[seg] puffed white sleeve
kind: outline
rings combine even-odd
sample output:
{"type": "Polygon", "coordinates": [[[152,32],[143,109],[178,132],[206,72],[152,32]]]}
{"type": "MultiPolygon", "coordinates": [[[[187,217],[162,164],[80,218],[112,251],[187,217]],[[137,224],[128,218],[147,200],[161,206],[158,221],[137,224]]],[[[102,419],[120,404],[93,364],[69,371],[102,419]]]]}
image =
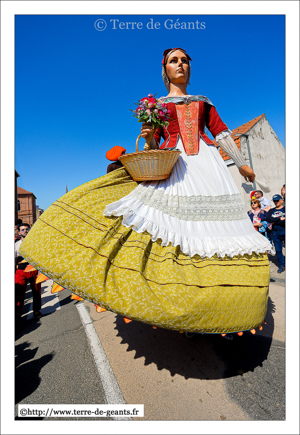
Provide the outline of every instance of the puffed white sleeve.
{"type": "Polygon", "coordinates": [[[239,168],[244,165],[246,165],[246,163],[240,151],[234,141],[231,137],[232,132],[229,130],[225,130],[227,131],[223,131],[216,136],[215,139],[217,143],[222,149],[233,161],[238,168],[239,168]]]}

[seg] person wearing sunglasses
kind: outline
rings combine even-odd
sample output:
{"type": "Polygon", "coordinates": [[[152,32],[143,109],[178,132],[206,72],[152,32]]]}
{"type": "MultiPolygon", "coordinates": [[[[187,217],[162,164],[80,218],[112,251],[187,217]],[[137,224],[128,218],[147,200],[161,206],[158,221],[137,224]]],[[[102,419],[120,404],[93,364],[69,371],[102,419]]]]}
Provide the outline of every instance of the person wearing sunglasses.
{"type": "Polygon", "coordinates": [[[271,207],[271,201],[265,197],[264,196],[262,191],[261,190],[257,190],[256,192],[255,190],[255,197],[260,201],[262,210],[264,210],[269,211],[271,207]]]}
{"type": "Polygon", "coordinates": [[[23,224],[19,224],[17,228],[18,228],[18,232],[19,238],[16,242],[15,245],[15,251],[17,258],[20,254],[19,253],[19,249],[21,244],[24,240],[28,233],[30,229],[30,225],[26,223],[21,223],[23,224]]]}
{"type": "Polygon", "coordinates": [[[261,205],[260,201],[256,199],[252,199],[251,202],[251,209],[252,210],[248,211],[248,214],[253,224],[253,225],[257,231],[262,227],[262,225],[261,221],[264,220],[265,214],[261,207],[261,205]]]}
{"type": "Polygon", "coordinates": [[[272,224],[272,232],[273,240],[279,267],[277,272],[281,273],[285,271],[285,258],[282,251],[283,247],[283,244],[285,240],[285,207],[283,204],[283,198],[280,194],[275,194],[272,199],[276,207],[270,209],[266,214],[265,220],[271,224],[272,224]]]}
{"type": "Polygon", "coordinates": [[[245,161],[231,136],[231,132],[220,117],[214,105],[207,97],[198,94],[190,95],[187,90],[191,75],[191,57],[186,50],[177,47],[165,50],[161,64],[162,78],[168,92],[159,100],[166,104],[171,113],[168,125],[153,132],[152,125],[142,124],[141,135],[151,142],[151,146],[164,152],[177,148],[181,153],[169,178],[157,181],[134,182],[126,170],[122,167],[76,188],[54,203],[36,223],[21,247],[21,252],[56,282],[75,293],[120,315],[155,326],[176,331],[227,334],[256,328],[263,322],[267,311],[269,276],[269,263],[266,252],[270,247],[269,241],[255,230],[248,216],[243,199],[219,151],[219,146],[233,159],[241,175],[250,182],[254,182],[255,174],[245,161]],[[213,142],[206,134],[207,128],[215,138],[213,142]],[[43,251],[47,245],[47,256],[43,251]]]}
{"type": "MultiPolygon", "coordinates": [[[[253,196],[251,200],[251,209],[248,213],[249,217],[251,220],[255,229],[269,240],[269,241],[272,246],[272,234],[268,227],[268,223],[265,218],[266,216],[267,211],[266,210],[262,208],[261,202],[253,196]]],[[[272,255],[275,255],[275,252],[272,247],[266,252],[272,255]]]]}
{"type": "Polygon", "coordinates": [[[35,281],[38,274],[37,270],[30,272],[26,272],[24,271],[28,264],[27,262],[22,262],[23,258],[19,252],[21,245],[24,241],[28,234],[30,230],[30,225],[26,223],[23,223],[18,225],[20,239],[15,244],[15,256],[16,260],[15,281],[15,300],[16,304],[15,311],[15,320],[17,329],[20,327],[22,314],[27,286],[29,282],[32,291],[33,305],[34,318],[39,319],[42,315],[40,311],[41,307],[41,283],[36,284],[35,281]]]}

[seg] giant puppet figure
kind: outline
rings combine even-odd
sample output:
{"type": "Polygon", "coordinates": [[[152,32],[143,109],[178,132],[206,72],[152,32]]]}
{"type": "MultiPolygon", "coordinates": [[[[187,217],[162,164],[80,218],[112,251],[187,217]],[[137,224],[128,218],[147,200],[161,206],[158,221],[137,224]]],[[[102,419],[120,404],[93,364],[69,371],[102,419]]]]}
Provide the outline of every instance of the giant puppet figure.
{"type": "Polygon", "coordinates": [[[269,264],[266,252],[270,247],[268,240],[255,230],[248,216],[241,196],[218,150],[219,146],[231,157],[246,180],[253,182],[256,175],[247,165],[231,137],[231,132],[221,119],[210,99],[199,95],[188,95],[187,88],[191,72],[191,58],[184,49],[176,48],[164,51],[162,66],[163,79],[169,94],[161,99],[172,113],[169,126],[156,130],[155,135],[148,124],[142,124],[142,136],[149,139],[153,148],[176,148],[182,151],[169,178],[165,180],[136,183],[123,167],[78,187],[66,194],[50,206],[37,221],[21,246],[22,255],[35,267],[59,284],[81,297],[127,318],[178,331],[227,334],[254,329],[264,321],[267,309],[269,278],[269,264]],[[216,146],[204,133],[205,125],[216,139],[216,146]]]}

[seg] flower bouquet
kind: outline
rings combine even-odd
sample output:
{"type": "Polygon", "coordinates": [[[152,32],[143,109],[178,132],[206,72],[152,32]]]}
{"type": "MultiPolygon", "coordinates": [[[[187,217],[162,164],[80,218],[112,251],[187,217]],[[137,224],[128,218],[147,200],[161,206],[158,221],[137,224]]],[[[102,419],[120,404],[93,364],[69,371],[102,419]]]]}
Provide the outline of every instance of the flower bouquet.
{"type": "Polygon", "coordinates": [[[153,133],[146,141],[144,151],[138,151],[138,142],[141,136],[141,133],[136,140],[136,152],[120,156],[119,159],[122,163],[128,172],[135,181],[147,181],[162,180],[168,178],[181,152],[180,150],[168,150],[150,149],[150,143],[156,128],[167,126],[171,113],[166,104],[163,103],[154,97],[153,94],[149,94],[148,97],[142,98],[137,104],[138,106],[136,110],[130,110],[133,112],[133,116],[138,119],[139,122],[143,122],[151,124],[153,129],[153,133]]]}
{"type": "MultiPolygon", "coordinates": [[[[151,124],[153,129],[153,134],[158,127],[163,127],[169,125],[168,119],[170,118],[171,112],[168,108],[166,104],[163,103],[152,94],[148,94],[148,96],[143,98],[136,103],[137,106],[136,110],[130,110],[133,112],[133,116],[138,119],[138,122],[143,122],[151,124]]],[[[146,144],[144,149],[150,149],[150,143],[153,136],[146,138],[146,144]]]]}

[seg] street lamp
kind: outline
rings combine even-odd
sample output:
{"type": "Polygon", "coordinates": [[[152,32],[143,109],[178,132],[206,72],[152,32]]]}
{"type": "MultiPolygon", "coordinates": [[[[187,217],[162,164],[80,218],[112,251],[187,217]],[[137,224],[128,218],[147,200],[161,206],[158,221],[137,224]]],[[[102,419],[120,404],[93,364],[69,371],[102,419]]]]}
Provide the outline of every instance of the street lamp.
{"type": "MultiPolygon", "coordinates": [[[[248,149],[249,161],[250,167],[254,172],[253,166],[251,154],[249,143],[248,137],[250,136],[248,134],[238,133],[233,135],[239,137],[243,136],[246,137],[247,149],[248,149]]],[[[253,184],[255,191],[256,189],[256,183],[254,179],[253,184]]]]}

